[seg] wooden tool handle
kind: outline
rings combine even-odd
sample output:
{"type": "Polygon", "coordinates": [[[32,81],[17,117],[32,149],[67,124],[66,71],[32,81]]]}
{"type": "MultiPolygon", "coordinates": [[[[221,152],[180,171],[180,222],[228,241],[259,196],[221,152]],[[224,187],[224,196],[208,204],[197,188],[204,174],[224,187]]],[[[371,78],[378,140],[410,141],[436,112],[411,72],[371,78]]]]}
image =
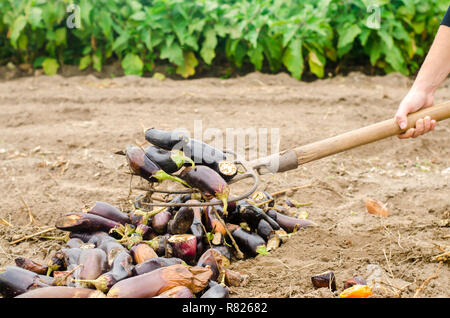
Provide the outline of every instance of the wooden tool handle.
{"type": "Polygon", "coordinates": [[[402,130],[398,125],[394,118],[393,118],[351,131],[326,139],[295,148],[279,154],[279,159],[277,172],[287,171],[296,168],[300,165],[309,162],[347,150],[376,141],[399,134],[414,126],[418,119],[428,116],[437,121],[444,120],[450,118],[450,101],[442,104],[426,108],[414,113],[408,114],[408,127],[402,130]]]}

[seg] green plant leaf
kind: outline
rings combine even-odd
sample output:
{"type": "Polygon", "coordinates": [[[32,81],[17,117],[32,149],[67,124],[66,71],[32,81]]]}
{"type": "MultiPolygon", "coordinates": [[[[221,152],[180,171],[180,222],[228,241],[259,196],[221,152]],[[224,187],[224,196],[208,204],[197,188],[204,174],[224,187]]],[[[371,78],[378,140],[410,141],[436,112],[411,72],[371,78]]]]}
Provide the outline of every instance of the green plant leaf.
{"type": "Polygon", "coordinates": [[[361,30],[355,23],[348,28],[344,28],[338,31],[339,32],[338,49],[338,56],[340,57],[347,53],[352,47],[355,39],[361,32],[361,30]]]}
{"type": "Polygon", "coordinates": [[[310,51],[308,57],[309,67],[311,72],[321,79],[324,75],[325,59],[322,55],[314,51],[310,51]]]}
{"type": "Polygon", "coordinates": [[[295,38],[291,40],[283,55],[282,60],[283,63],[289,71],[294,78],[300,80],[303,72],[304,67],[304,63],[302,51],[302,42],[300,38],[295,38]]]}
{"type": "Polygon", "coordinates": [[[185,78],[186,78],[195,74],[195,68],[198,64],[198,61],[193,52],[189,51],[190,52],[185,52],[183,53],[184,61],[183,65],[179,65],[176,70],[176,73],[180,75],[185,78]]]}
{"type": "Polygon", "coordinates": [[[15,49],[17,45],[17,41],[22,31],[25,27],[27,22],[25,16],[23,15],[19,15],[21,16],[17,17],[13,24],[11,29],[10,30],[10,37],[11,43],[15,49]]]}
{"type": "Polygon", "coordinates": [[[183,65],[184,62],[183,51],[177,42],[173,41],[173,39],[167,38],[165,43],[162,47],[160,53],[160,58],[163,59],[169,59],[170,62],[175,64],[178,65],[183,65]]]}
{"type": "Polygon", "coordinates": [[[55,75],[56,75],[59,67],[59,64],[56,59],[52,58],[44,58],[46,59],[42,62],[42,66],[45,74],[50,76],[55,75]]]}
{"type": "Polygon", "coordinates": [[[255,69],[259,71],[260,70],[262,69],[264,59],[263,50],[261,46],[257,46],[256,48],[250,48],[247,53],[248,57],[249,55],[250,62],[254,65],[255,69]]]}
{"type": "Polygon", "coordinates": [[[215,48],[217,44],[217,39],[215,30],[213,28],[209,28],[204,34],[205,38],[203,42],[201,52],[200,50],[200,55],[205,62],[206,63],[210,65],[215,56],[215,48]]]}
{"type": "Polygon", "coordinates": [[[265,245],[259,245],[258,247],[257,245],[256,252],[260,255],[269,255],[269,251],[268,253],[267,249],[265,245]]]}
{"type": "Polygon", "coordinates": [[[87,68],[91,63],[91,56],[89,55],[88,55],[84,56],[84,57],[80,59],[79,68],[81,70],[83,70],[87,68]]]}
{"type": "Polygon", "coordinates": [[[140,57],[133,53],[128,53],[122,61],[122,67],[126,75],[136,75],[141,76],[143,72],[143,70],[144,64],[140,58],[140,57]]]}
{"type": "Polygon", "coordinates": [[[92,64],[94,69],[100,72],[102,68],[102,57],[101,50],[97,50],[92,56],[92,64]]]}
{"type": "Polygon", "coordinates": [[[29,17],[28,15],[28,20],[33,28],[39,27],[42,19],[42,9],[38,7],[32,7],[30,10],[29,17]]]}
{"type": "Polygon", "coordinates": [[[55,44],[58,46],[65,44],[66,44],[66,35],[67,29],[64,27],[60,28],[58,28],[55,32],[55,44]]]}

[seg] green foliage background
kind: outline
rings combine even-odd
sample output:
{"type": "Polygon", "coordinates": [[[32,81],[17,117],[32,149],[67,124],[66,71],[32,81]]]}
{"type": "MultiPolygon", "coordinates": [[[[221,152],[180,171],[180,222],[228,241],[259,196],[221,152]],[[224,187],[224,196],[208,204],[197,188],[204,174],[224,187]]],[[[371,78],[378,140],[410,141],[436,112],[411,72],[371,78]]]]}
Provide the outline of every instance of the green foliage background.
{"type": "Polygon", "coordinates": [[[332,65],[341,69],[354,64],[370,65],[387,73],[394,71],[407,75],[416,72],[431,44],[440,22],[449,5],[448,0],[356,0],[352,1],[338,0],[138,0],[1,0],[0,5],[0,64],[31,64],[35,68],[43,68],[47,75],[56,74],[61,64],[77,65],[81,70],[91,67],[100,72],[105,64],[119,59],[125,74],[141,75],[154,71],[155,65],[167,63],[172,64],[175,72],[185,78],[193,76],[200,63],[212,68],[225,60],[237,68],[247,67],[274,72],[285,70],[299,80],[307,70],[319,78],[324,77],[326,66],[332,65]],[[379,28],[372,28],[370,24],[377,13],[371,9],[378,5],[381,19],[379,28]],[[67,28],[68,19],[73,23],[80,22],[80,28],[67,28]],[[71,4],[77,4],[80,12],[68,9],[71,4]]]}

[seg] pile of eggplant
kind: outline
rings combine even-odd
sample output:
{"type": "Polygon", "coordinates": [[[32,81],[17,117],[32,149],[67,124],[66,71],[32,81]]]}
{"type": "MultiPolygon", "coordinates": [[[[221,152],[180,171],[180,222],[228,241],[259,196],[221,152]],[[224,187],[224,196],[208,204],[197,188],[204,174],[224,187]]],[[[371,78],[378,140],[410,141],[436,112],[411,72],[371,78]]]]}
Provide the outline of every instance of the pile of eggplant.
{"type": "Polygon", "coordinates": [[[152,145],[144,149],[137,146],[127,146],[124,152],[131,171],[149,182],[173,181],[199,191],[187,194],[167,195],[164,201],[183,203],[217,202],[217,205],[190,207],[164,207],[148,210],[144,208],[143,194],[136,197],[130,211],[125,212],[107,202],[98,202],[80,211],[65,213],[58,218],[55,227],[68,233],[67,240],[46,265],[24,258],[16,258],[16,266],[7,266],[4,272],[0,274],[0,293],[3,297],[42,298],[85,298],[104,297],[147,298],[151,297],[168,298],[229,298],[230,286],[244,286],[248,280],[248,276],[227,268],[233,260],[256,256],[277,248],[289,237],[289,233],[314,225],[312,221],[287,215],[282,207],[275,204],[275,200],[269,193],[262,191],[257,192],[247,199],[236,202],[227,202],[231,191],[228,183],[239,171],[233,162],[227,160],[223,152],[199,141],[168,131],[152,129],[146,130],[145,137],[152,145]]]}

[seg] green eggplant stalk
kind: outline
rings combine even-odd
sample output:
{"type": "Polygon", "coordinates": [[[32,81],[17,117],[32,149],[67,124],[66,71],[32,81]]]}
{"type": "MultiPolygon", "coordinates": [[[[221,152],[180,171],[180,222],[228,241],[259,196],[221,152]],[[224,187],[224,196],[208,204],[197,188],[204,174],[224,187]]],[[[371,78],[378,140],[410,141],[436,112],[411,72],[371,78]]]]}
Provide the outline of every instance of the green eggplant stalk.
{"type": "Polygon", "coordinates": [[[130,168],[134,174],[138,175],[144,179],[150,182],[161,182],[165,180],[170,180],[174,181],[179,182],[188,187],[190,186],[186,182],[179,178],[171,175],[167,173],[163,170],[155,163],[147,157],[143,149],[137,146],[130,145],[126,147],[126,157],[130,168]]]}

